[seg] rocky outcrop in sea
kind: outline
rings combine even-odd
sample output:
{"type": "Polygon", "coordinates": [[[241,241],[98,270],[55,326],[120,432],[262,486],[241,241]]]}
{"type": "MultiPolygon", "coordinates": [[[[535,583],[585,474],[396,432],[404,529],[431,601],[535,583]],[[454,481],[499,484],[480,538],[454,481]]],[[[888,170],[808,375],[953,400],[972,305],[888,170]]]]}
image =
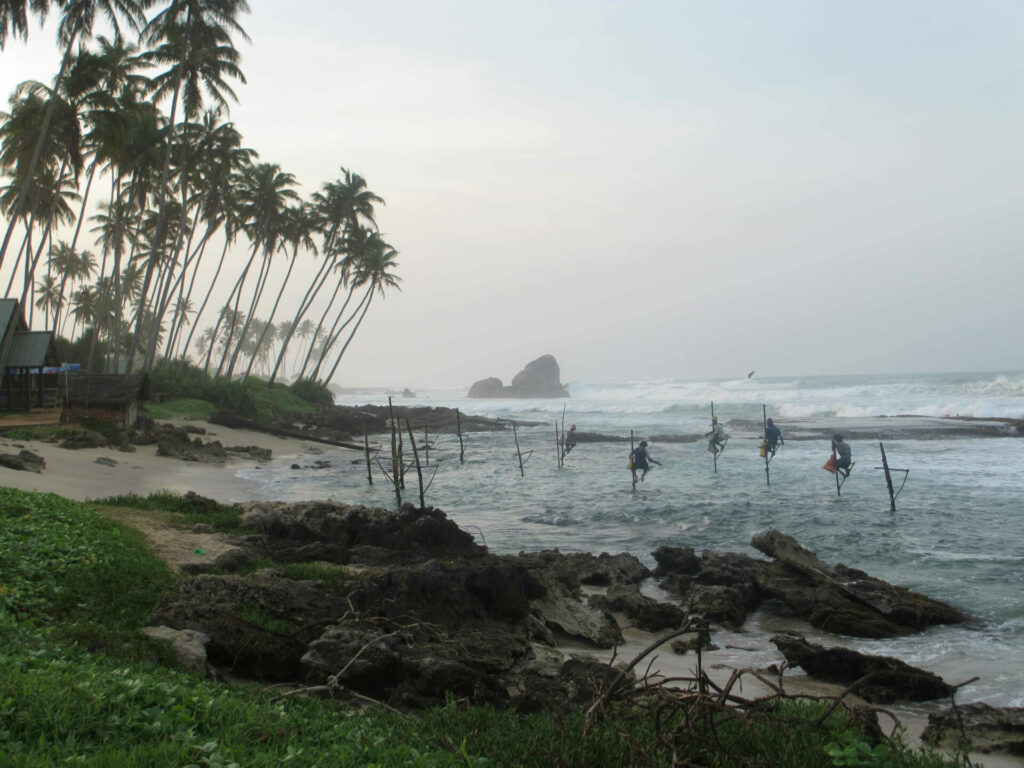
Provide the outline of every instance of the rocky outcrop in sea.
{"type": "Polygon", "coordinates": [[[558,363],[552,355],[546,354],[527,364],[513,379],[509,386],[505,386],[499,378],[491,377],[477,381],[470,387],[468,398],[495,398],[499,397],[522,398],[543,398],[568,397],[568,391],[560,381],[560,371],[558,363]]]}

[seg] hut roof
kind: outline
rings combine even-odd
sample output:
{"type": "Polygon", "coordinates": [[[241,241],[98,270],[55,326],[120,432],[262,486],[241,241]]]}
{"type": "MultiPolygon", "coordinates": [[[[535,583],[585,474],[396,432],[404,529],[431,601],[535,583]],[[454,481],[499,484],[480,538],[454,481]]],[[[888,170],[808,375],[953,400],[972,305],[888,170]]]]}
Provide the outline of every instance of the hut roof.
{"type": "Polygon", "coordinates": [[[117,408],[123,407],[137,401],[148,400],[150,395],[149,375],[145,373],[129,374],[104,374],[70,373],[67,382],[67,399],[70,404],[117,408]]]}
{"type": "Polygon", "coordinates": [[[53,335],[51,331],[16,331],[11,338],[11,345],[3,362],[4,366],[8,368],[38,368],[49,365],[56,365],[58,361],[53,342],[53,335]]]}

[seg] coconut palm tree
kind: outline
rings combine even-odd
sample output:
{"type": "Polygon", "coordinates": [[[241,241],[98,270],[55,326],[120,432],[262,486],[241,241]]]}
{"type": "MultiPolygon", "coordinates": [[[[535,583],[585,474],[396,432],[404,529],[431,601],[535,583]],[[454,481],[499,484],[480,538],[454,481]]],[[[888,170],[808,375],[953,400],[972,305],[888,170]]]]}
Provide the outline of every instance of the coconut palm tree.
{"type": "MultiPolygon", "coordinates": [[[[119,21],[123,18],[133,29],[138,30],[144,20],[143,10],[146,0],[60,0],[61,17],[58,26],[58,41],[64,51],[60,68],[54,80],[59,85],[71,63],[76,42],[91,38],[94,21],[98,14],[104,16],[119,36],[120,32],[119,21]]],[[[50,126],[58,100],[50,98],[37,140],[14,204],[12,214],[0,248],[0,265],[2,265],[16,221],[21,216],[32,188],[37,183],[36,170],[43,153],[50,126]]]]}
{"type": "MultiPolygon", "coordinates": [[[[225,78],[232,77],[244,83],[245,79],[238,65],[241,57],[232,44],[232,32],[249,39],[237,20],[237,16],[250,10],[245,0],[173,0],[168,7],[152,19],[142,34],[150,49],[146,58],[152,66],[166,66],[170,68],[152,78],[153,97],[158,102],[170,95],[171,101],[169,122],[172,132],[167,142],[163,171],[158,191],[158,215],[154,243],[164,243],[167,191],[172,149],[172,141],[179,98],[183,103],[186,120],[197,118],[202,109],[204,91],[216,102],[225,106],[228,98],[238,100],[225,78]]],[[[145,301],[158,255],[152,252],[147,263],[142,290],[145,301]]],[[[147,352],[144,367],[150,366],[155,350],[155,339],[147,352]]],[[[133,359],[140,329],[137,323],[132,352],[133,359]]],[[[187,163],[183,154],[182,165],[187,163]]]]}
{"type": "MultiPolygon", "coordinates": [[[[242,177],[239,189],[240,208],[246,221],[245,229],[252,245],[252,252],[239,280],[235,308],[237,312],[243,284],[257,254],[261,253],[263,258],[247,317],[253,318],[269,273],[270,259],[280,243],[285,223],[285,213],[288,203],[298,200],[298,195],[290,188],[296,183],[293,175],[282,171],[278,165],[270,163],[258,163],[247,168],[242,177]]],[[[231,378],[241,346],[240,342],[233,351],[226,372],[227,379],[231,378]]],[[[248,321],[242,331],[242,339],[248,331],[248,321]]]]}
{"type": "Polygon", "coordinates": [[[19,37],[23,40],[27,39],[28,27],[28,17],[30,12],[37,16],[40,24],[45,20],[50,5],[48,0],[0,0],[0,51],[4,48],[8,36],[19,37]]]}
{"type": "Polygon", "coordinates": [[[366,315],[375,293],[383,297],[387,288],[399,289],[400,278],[391,271],[397,266],[397,251],[379,237],[379,233],[373,233],[361,250],[355,269],[353,282],[367,285],[367,300],[355,324],[338,354],[330,371],[321,382],[326,385],[332,380],[344,354],[366,315]]]}

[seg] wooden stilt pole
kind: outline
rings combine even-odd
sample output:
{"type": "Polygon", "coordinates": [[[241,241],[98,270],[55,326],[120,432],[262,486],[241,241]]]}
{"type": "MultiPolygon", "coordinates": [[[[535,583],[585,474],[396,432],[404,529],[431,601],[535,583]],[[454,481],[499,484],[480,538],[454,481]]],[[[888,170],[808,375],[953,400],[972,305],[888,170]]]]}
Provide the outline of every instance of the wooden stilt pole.
{"type": "MultiPolygon", "coordinates": [[[[837,496],[841,498],[841,490],[840,471],[838,467],[835,467],[835,476],[837,496]]],[[[832,451],[831,455],[834,466],[837,458],[835,442],[833,438],[832,445],[832,451]]]]}
{"type": "Polygon", "coordinates": [[[711,405],[711,417],[712,433],[711,437],[713,449],[714,470],[717,475],[717,466],[718,450],[717,437],[714,433],[716,424],[715,422],[714,405],[712,400],[711,405]]]}
{"type": "Polygon", "coordinates": [[[556,420],[554,423],[555,436],[556,458],[557,465],[560,469],[563,465],[562,456],[562,448],[559,443],[559,428],[558,423],[556,420]]]}
{"type": "Polygon", "coordinates": [[[890,498],[890,509],[893,513],[896,511],[894,491],[889,467],[887,462],[887,458],[885,452],[882,442],[880,440],[879,445],[884,473],[889,496],[890,498]]]}
{"type": "Polygon", "coordinates": [[[391,432],[392,464],[392,480],[394,484],[397,503],[399,510],[401,509],[401,487],[399,477],[399,464],[398,445],[396,435],[396,426],[393,409],[392,398],[389,396],[389,408],[391,432]]]}
{"type": "MultiPolygon", "coordinates": [[[[630,453],[632,457],[632,455],[635,449],[634,440],[634,430],[630,429],[630,445],[631,449],[630,453]]],[[[635,467],[632,471],[632,487],[635,492],[636,480],[636,474],[635,467]]]]}
{"type": "Polygon", "coordinates": [[[404,451],[404,441],[400,426],[400,424],[396,424],[397,429],[398,447],[398,468],[400,485],[402,490],[405,490],[405,474],[404,451]]]}
{"type": "Polygon", "coordinates": [[[459,409],[456,409],[457,421],[457,432],[460,445],[460,463],[464,463],[464,445],[463,438],[461,430],[461,418],[459,409]]]}
{"type": "Polygon", "coordinates": [[[769,464],[770,460],[768,455],[767,428],[766,405],[763,403],[763,432],[762,449],[764,453],[766,480],[766,484],[770,487],[770,479],[769,464]]]}
{"type": "Polygon", "coordinates": [[[368,442],[368,436],[366,431],[364,429],[364,438],[365,458],[369,485],[373,486],[372,469],[371,469],[370,452],[368,442]]]}
{"type": "Polygon", "coordinates": [[[523,461],[517,435],[516,425],[513,424],[514,437],[516,446],[518,459],[522,477],[525,477],[525,473],[524,468],[523,461]]]}
{"type": "Polygon", "coordinates": [[[414,456],[418,479],[420,506],[421,509],[425,508],[425,493],[422,470],[417,449],[410,423],[407,419],[407,429],[414,456]]]}
{"type": "Polygon", "coordinates": [[[429,443],[428,428],[426,424],[424,424],[424,441],[425,461],[425,465],[429,467],[429,443]]]}

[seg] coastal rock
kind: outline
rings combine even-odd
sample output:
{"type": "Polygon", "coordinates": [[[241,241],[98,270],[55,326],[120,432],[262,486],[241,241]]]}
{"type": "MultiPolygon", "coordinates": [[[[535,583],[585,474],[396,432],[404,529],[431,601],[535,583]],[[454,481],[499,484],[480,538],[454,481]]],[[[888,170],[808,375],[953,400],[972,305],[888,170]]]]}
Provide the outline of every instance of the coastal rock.
{"type": "Polygon", "coordinates": [[[660,585],[669,592],[679,596],[689,612],[703,616],[707,620],[735,627],[741,627],[749,612],[758,606],[764,597],[757,581],[759,562],[741,553],[717,553],[706,549],[699,558],[692,548],[663,547],[652,552],[658,565],[654,573],[661,576],[660,585]]]}
{"type": "Polygon", "coordinates": [[[562,583],[548,574],[534,574],[545,590],[544,596],[531,601],[531,607],[552,630],[574,638],[583,640],[598,648],[611,648],[622,637],[617,621],[608,612],[590,607],[581,601],[578,593],[568,588],[562,583]]]}
{"type": "Polygon", "coordinates": [[[65,437],[60,443],[60,447],[73,450],[103,447],[107,447],[111,445],[111,441],[100,433],[93,430],[85,429],[79,429],[65,437]]]}
{"type": "Polygon", "coordinates": [[[262,462],[270,461],[272,458],[272,450],[253,445],[248,446],[229,446],[225,449],[228,453],[262,462]]]}
{"type": "Polygon", "coordinates": [[[560,370],[557,362],[553,356],[548,354],[530,362],[518,373],[513,378],[510,386],[504,386],[499,378],[491,377],[477,381],[470,388],[468,396],[474,398],[507,397],[524,398],[568,397],[567,388],[560,383],[560,370]]]}
{"type": "Polygon", "coordinates": [[[160,431],[156,436],[157,448],[156,455],[190,461],[205,463],[221,464],[226,462],[226,451],[219,441],[204,443],[200,438],[190,439],[186,431],[172,428],[160,431]]]}
{"type": "Polygon", "coordinates": [[[539,552],[520,554],[517,559],[528,569],[546,571],[570,589],[576,589],[581,585],[605,587],[620,584],[638,584],[650,575],[650,571],[636,556],[626,553],[595,555],[591,553],[562,553],[557,550],[544,550],[539,552]]]}
{"type": "Polygon", "coordinates": [[[783,601],[798,615],[806,618],[812,625],[835,633],[874,638],[898,636],[912,633],[933,625],[966,622],[968,617],[950,606],[919,593],[895,586],[857,570],[840,565],[830,567],[790,537],[774,530],[753,539],[752,546],[776,560],[760,565],[757,570],[757,584],[766,593],[783,601]]]}
{"type": "Polygon", "coordinates": [[[588,600],[589,605],[602,611],[623,613],[636,627],[651,632],[678,628],[685,618],[685,613],[680,607],[668,602],[659,602],[641,593],[638,587],[631,585],[616,585],[608,588],[606,595],[591,595],[588,600]]]}
{"type": "Polygon", "coordinates": [[[1001,754],[1024,756],[1024,707],[994,707],[981,702],[957,705],[956,712],[949,708],[941,712],[929,714],[928,722],[921,736],[923,742],[932,746],[951,751],[958,751],[967,746],[963,743],[965,735],[972,751],[988,754],[1001,754]]]}
{"type": "Polygon", "coordinates": [[[441,511],[430,507],[419,509],[405,503],[400,512],[349,505],[328,501],[313,501],[296,503],[254,502],[247,504],[240,522],[245,526],[258,529],[265,534],[268,553],[281,561],[309,559],[308,555],[291,552],[313,542],[320,547],[320,558],[336,562],[348,562],[355,547],[366,546],[380,547],[402,554],[405,562],[421,561],[433,557],[474,557],[486,551],[476,544],[471,534],[460,529],[441,511]]]}
{"type": "Polygon", "coordinates": [[[143,628],[142,633],[151,638],[166,642],[170,645],[172,651],[183,668],[202,673],[206,673],[210,671],[207,660],[206,646],[209,641],[209,637],[203,633],[193,630],[177,630],[166,626],[152,627],[143,628]]]}
{"type": "Polygon", "coordinates": [[[824,681],[848,685],[867,677],[854,693],[871,703],[888,703],[899,700],[926,701],[948,697],[955,689],[933,673],[913,667],[893,657],[865,654],[841,647],[826,647],[808,642],[801,635],[776,634],[771,639],[790,665],[802,667],[809,675],[824,681]]]}
{"type": "Polygon", "coordinates": [[[701,571],[701,561],[692,547],[660,546],[651,553],[658,565],[652,574],[657,577],[662,577],[671,574],[680,574],[690,576],[694,576],[701,571]]]}
{"type": "Polygon", "coordinates": [[[46,465],[45,460],[40,456],[26,449],[22,449],[18,454],[0,454],[0,466],[4,466],[11,469],[41,473],[46,465]]]}

